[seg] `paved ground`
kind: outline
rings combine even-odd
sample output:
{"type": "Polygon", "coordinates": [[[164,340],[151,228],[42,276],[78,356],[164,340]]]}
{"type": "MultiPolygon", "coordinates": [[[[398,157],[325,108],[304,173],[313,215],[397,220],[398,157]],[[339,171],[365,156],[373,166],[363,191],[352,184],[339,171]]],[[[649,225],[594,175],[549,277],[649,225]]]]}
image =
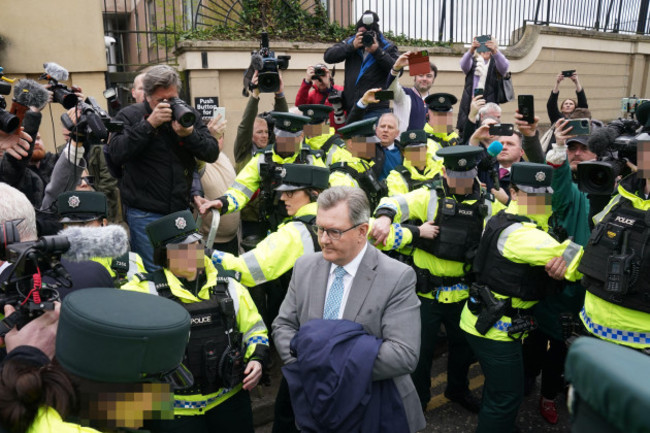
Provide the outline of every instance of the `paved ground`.
{"type": "MultiPolygon", "coordinates": [[[[435,359],[432,371],[432,391],[433,397],[428,406],[426,414],[427,426],[423,433],[448,433],[473,432],[477,422],[477,415],[470,413],[458,405],[447,400],[443,395],[446,383],[446,370],[447,358],[446,353],[442,353],[435,359]]],[[[563,396],[558,397],[557,402],[560,419],[557,425],[551,425],[544,420],[538,412],[539,391],[539,381],[530,396],[526,397],[520,409],[517,424],[522,433],[570,433],[569,415],[566,408],[566,402],[563,396]]],[[[256,433],[271,433],[273,410],[273,403],[279,382],[279,362],[275,362],[271,374],[273,384],[269,387],[260,387],[252,393],[253,407],[256,426],[256,433]]],[[[470,371],[470,389],[480,398],[484,379],[479,364],[474,364],[470,371]]]]}

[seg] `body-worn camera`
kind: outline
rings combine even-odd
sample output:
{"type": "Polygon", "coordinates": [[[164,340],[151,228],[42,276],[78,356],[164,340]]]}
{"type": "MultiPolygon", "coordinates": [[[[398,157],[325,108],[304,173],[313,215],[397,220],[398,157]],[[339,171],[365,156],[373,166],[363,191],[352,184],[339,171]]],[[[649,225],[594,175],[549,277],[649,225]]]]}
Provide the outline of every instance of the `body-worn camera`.
{"type": "Polygon", "coordinates": [[[362,43],[364,47],[370,47],[375,43],[376,37],[377,36],[376,32],[372,30],[367,30],[369,31],[364,32],[362,36],[362,43]]]}

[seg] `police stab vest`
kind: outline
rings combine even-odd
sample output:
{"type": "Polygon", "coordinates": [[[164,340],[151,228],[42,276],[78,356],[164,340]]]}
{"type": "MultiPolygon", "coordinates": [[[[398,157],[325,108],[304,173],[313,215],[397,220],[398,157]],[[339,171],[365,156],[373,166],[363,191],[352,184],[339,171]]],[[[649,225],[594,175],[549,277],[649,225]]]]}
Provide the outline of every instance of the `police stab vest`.
{"type": "Polygon", "coordinates": [[[477,276],[477,282],[486,285],[493,291],[501,295],[520,298],[525,301],[540,300],[557,291],[559,287],[558,282],[550,278],[546,272],[544,266],[534,266],[524,263],[515,263],[504,257],[498,250],[498,240],[501,233],[512,224],[524,222],[531,222],[531,220],[523,216],[513,215],[502,210],[488,221],[474,261],[474,270],[477,276]]]}
{"type": "Polygon", "coordinates": [[[218,266],[217,285],[210,289],[210,299],[192,303],[185,303],[173,294],[162,270],[146,274],[137,274],[141,280],[148,280],[153,282],[156,290],[160,296],[176,301],[187,310],[191,318],[190,338],[186,350],[183,363],[190,371],[194,378],[194,384],[191,388],[175,392],[183,395],[206,394],[214,393],[221,388],[233,386],[232,377],[227,377],[231,351],[241,348],[241,335],[237,329],[236,314],[228,289],[228,278],[235,273],[229,272],[218,266]]]}
{"type": "Polygon", "coordinates": [[[584,251],[578,270],[584,274],[582,282],[588,291],[602,299],[621,306],[650,314],[650,211],[643,211],[635,208],[629,200],[622,198],[594,229],[584,251]]]}
{"type": "Polygon", "coordinates": [[[412,174],[409,169],[402,165],[395,167],[396,171],[403,177],[406,182],[407,186],[409,192],[420,188],[424,186],[430,189],[440,188],[442,185],[441,177],[437,174],[433,177],[429,179],[415,180],[412,178],[412,174]]]}
{"type": "Polygon", "coordinates": [[[438,197],[438,211],[434,223],[440,227],[439,235],[432,239],[419,239],[413,244],[418,248],[423,250],[441,259],[449,260],[466,263],[472,263],[482,235],[484,222],[488,209],[483,196],[473,204],[460,203],[450,197],[438,197]]]}

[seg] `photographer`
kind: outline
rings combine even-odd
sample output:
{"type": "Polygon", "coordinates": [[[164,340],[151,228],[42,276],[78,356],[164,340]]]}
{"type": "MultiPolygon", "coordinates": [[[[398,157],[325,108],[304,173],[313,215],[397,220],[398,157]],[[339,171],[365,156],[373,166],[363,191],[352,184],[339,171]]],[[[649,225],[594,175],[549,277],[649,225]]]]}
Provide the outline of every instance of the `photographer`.
{"type": "Polygon", "coordinates": [[[550,122],[553,124],[560,118],[568,118],[576,108],[588,108],[587,99],[583,88],[579,80],[578,75],[574,70],[573,73],[569,78],[574,82],[577,97],[577,101],[569,98],[562,101],[560,109],[558,109],[559,86],[566,76],[562,73],[557,74],[556,82],[547,102],[547,110],[550,122]]]}
{"type": "Polygon", "coordinates": [[[113,163],[123,167],[124,172],[120,185],[120,190],[127,222],[129,226],[133,251],[141,255],[148,271],[156,269],[153,263],[153,249],[144,230],[146,224],[170,213],[189,208],[190,190],[197,159],[213,163],[219,155],[218,144],[202,121],[199,113],[178,98],[181,85],[180,77],[174,69],[166,65],[159,65],[150,69],[143,78],[143,82],[146,101],[128,106],[118,113],[116,120],[124,122],[124,129],[111,135],[108,145],[108,153],[113,163]],[[193,125],[184,122],[194,116],[193,125]]]}
{"type": "MultiPolygon", "coordinates": [[[[318,64],[307,68],[306,74],[296,95],[295,104],[296,107],[306,104],[314,104],[332,106],[328,98],[333,89],[340,93],[344,90],[342,86],[335,84],[330,69],[324,64],[318,64]]],[[[330,123],[336,130],[343,125],[335,123],[335,115],[332,111],[329,115],[330,119],[330,123]]]]}
{"type": "MultiPolygon", "coordinates": [[[[385,86],[387,76],[398,56],[398,51],[396,45],[385,38],[379,29],[379,18],[377,13],[367,10],[356,24],[357,33],[347,39],[328,48],[324,55],[325,62],[333,64],[345,61],[345,72],[344,87],[343,98],[343,108],[348,114],[356,101],[360,99],[368,89],[385,86]]],[[[366,114],[366,118],[373,117],[389,110],[389,101],[383,101],[370,106],[366,114]]]]}

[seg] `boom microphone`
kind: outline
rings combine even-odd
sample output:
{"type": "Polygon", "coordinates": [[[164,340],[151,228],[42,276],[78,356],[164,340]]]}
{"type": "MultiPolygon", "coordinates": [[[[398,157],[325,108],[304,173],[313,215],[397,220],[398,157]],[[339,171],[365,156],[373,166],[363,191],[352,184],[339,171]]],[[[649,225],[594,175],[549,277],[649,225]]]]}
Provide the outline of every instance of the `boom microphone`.
{"type": "Polygon", "coordinates": [[[87,261],[93,258],[102,257],[118,257],[126,253],[129,249],[128,238],[125,229],[119,225],[111,225],[103,227],[69,227],[59,232],[59,235],[64,236],[69,240],[70,246],[69,250],[62,255],[62,258],[75,262],[87,261]]]}
{"type": "Polygon", "coordinates": [[[31,79],[21,79],[14,85],[14,101],[24,106],[40,108],[44,106],[49,101],[49,94],[47,89],[42,85],[31,79]]]}
{"type": "Polygon", "coordinates": [[[67,81],[69,77],[69,73],[66,69],[59,65],[53,62],[43,63],[43,65],[46,74],[51,78],[57,81],[67,81]]]}
{"type": "Polygon", "coordinates": [[[606,127],[595,129],[593,129],[588,139],[587,143],[589,150],[599,156],[606,154],[611,147],[615,140],[620,134],[616,128],[606,127]]]}

